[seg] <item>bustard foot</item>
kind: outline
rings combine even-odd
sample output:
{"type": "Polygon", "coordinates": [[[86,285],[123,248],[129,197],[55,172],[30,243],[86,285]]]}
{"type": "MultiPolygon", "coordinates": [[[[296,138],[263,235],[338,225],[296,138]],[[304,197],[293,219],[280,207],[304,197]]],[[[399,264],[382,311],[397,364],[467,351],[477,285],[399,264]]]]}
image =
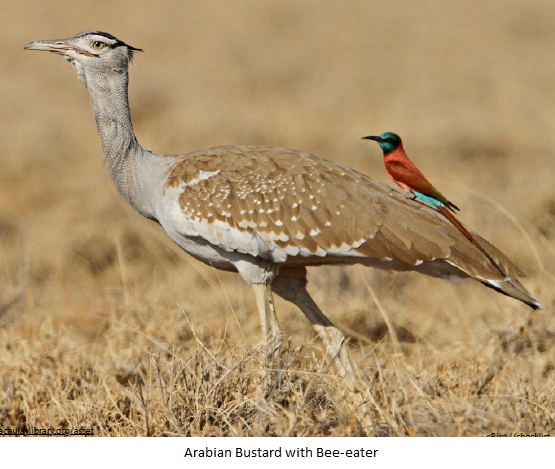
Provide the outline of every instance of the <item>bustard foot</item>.
{"type": "Polygon", "coordinates": [[[356,381],[349,354],[346,344],[345,335],[342,331],[338,329],[331,323],[328,325],[313,323],[313,326],[325,344],[328,357],[330,360],[330,364],[334,364],[340,376],[348,382],[350,387],[354,389],[356,381]]]}

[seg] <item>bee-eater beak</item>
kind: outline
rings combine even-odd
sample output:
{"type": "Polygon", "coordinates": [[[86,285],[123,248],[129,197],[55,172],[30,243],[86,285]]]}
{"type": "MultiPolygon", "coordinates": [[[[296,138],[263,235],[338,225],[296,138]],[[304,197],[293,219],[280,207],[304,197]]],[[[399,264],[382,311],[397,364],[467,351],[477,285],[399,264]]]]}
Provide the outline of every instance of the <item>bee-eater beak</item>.
{"type": "Polygon", "coordinates": [[[377,142],[380,142],[381,140],[382,139],[378,136],[364,136],[366,137],[362,137],[362,139],[368,139],[373,140],[377,142]]]}

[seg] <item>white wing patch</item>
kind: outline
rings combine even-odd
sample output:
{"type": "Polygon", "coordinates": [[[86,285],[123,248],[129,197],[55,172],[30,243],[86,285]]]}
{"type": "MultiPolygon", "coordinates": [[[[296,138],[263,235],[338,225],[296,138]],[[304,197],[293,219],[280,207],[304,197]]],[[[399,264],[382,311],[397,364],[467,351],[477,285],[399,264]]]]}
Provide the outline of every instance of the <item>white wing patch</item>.
{"type": "Polygon", "coordinates": [[[220,170],[209,172],[211,171],[206,171],[200,170],[198,176],[190,181],[186,184],[183,186],[185,187],[189,186],[190,187],[195,185],[202,181],[206,180],[219,174],[220,170]]]}

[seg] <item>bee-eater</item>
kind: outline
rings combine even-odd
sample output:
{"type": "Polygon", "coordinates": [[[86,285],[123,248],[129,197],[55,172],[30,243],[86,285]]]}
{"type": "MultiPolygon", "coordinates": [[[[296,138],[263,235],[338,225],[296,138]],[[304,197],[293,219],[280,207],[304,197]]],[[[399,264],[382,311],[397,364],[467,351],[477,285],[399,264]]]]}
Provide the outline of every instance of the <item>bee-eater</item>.
{"type": "Polygon", "coordinates": [[[446,198],[440,191],[436,189],[408,157],[405,152],[401,138],[397,134],[390,132],[386,132],[376,136],[367,136],[362,138],[377,141],[383,151],[386,171],[389,177],[398,185],[406,191],[426,203],[433,206],[455,226],[470,242],[474,244],[491,263],[501,272],[501,269],[475,238],[453,214],[460,209],[446,198]]]}

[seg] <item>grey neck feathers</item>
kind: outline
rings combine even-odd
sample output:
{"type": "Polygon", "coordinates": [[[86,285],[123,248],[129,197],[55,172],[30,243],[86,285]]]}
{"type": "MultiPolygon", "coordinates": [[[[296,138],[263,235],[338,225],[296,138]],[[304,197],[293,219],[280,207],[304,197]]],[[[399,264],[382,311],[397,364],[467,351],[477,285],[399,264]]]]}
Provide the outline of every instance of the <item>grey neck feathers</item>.
{"type": "Polygon", "coordinates": [[[141,186],[138,175],[144,172],[143,166],[147,163],[143,157],[145,152],[135,137],[132,125],[127,91],[128,83],[128,74],[126,70],[115,73],[105,73],[93,76],[85,76],[85,82],[89,93],[95,119],[101,141],[107,169],[121,196],[137,210],[147,217],[151,217],[145,201],[141,193],[141,186]]]}

